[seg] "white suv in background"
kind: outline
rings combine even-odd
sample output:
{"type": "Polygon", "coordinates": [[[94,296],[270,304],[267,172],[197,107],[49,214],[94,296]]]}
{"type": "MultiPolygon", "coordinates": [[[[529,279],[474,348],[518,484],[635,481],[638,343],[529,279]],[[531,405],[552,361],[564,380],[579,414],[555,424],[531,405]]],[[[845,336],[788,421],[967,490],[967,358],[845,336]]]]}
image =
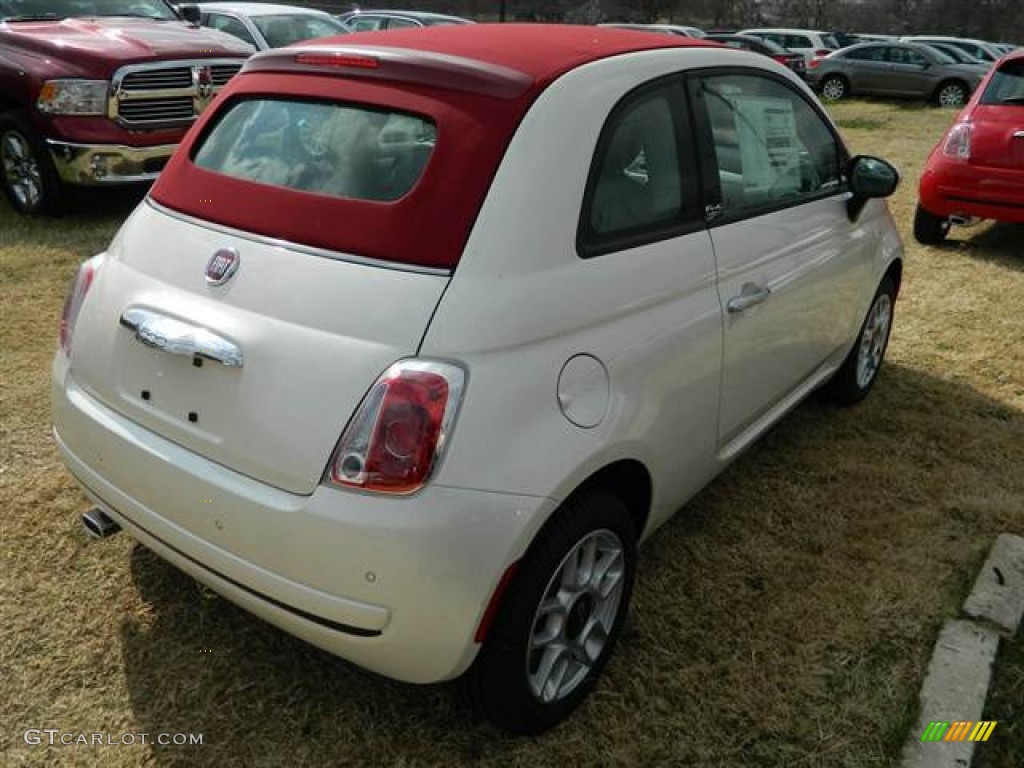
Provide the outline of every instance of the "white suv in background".
{"type": "Polygon", "coordinates": [[[791,51],[801,53],[805,58],[808,67],[813,67],[818,61],[841,47],[833,35],[825,31],[779,28],[758,28],[741,30],[735,34],[751,35],[770,40],[791,51]]]}
{"type": "Polygon", "coordinates": [[[763,55],[671,36],[581,26],[457,25],[360,34],[257,53],[193,127],[153,188],[108,247],[81,266],[65,305],[53,370],[53,430],[63,460],[97,505],[85,522],[97,536],[122,528],[157,554],[265,620],[357,664],[404,681],[426,683],[461,677],[475,706],[498,726],[520,733],[542,731],[572,711],[600,677],[628,612],[638,544],[807,395],[824,386],[841,403],[857,402],[870,392],[881,367],[902,275],[902,244],[884,200],[899,181],[894,168],[878,158],[850,155],[836,128],[799,76],[763,55]]]}

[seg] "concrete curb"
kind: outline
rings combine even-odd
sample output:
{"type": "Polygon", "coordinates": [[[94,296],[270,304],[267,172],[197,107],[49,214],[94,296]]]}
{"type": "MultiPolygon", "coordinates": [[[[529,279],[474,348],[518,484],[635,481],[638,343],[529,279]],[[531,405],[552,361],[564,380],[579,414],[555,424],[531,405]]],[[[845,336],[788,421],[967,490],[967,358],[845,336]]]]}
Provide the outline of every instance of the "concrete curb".
{"type": "Polygon", "coordinates": [[[966,768],[971,764],[975,743],[967,738],[962,740],[922,741],[922,736],[933,722],[949,723],[947,736],[970,734],[982,716],[1000,636],[1012,637],[1018,631],[1024,610],[1024,538],[1004,533],[998,537],[962,609],[968,620],[947,620],[937,640],[920,695],[920,715],[903,748],[902,768],[966,768]],[[971,723],[956,728],[956,723],[971,723]]]}

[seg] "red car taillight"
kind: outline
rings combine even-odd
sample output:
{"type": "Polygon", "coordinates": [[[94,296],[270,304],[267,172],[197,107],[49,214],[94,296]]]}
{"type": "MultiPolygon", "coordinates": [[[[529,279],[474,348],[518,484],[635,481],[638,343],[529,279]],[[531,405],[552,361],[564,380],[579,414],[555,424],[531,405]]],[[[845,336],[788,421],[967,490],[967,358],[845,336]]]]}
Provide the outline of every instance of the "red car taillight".
{"type": "Polygon", "coordinates": [[[815,68],[821,64],[823,59],[835,51],[828,49],[818,49],[813,52],[811,59],[808,62],[808,68],[815,68]]]}
{"type": "Polygon", "coordinates": [[[83,263],[79,266],[72,281],[64,303],[59,328],[59,344],[65,355],[70,356],[74,327],[85,298],[103,262],[103,255],[98,255],[83,263]]]}
{"type": "Polygon", "coordinates": [[[417,360],[396,362],[375,382],[342,435],[325,474],[325,481],[335,485],[394,494],[412,493],[422,487],[440,460],[461,398],[465,380],[464,370],[454,364],[417,360]]]}
{"type": "Polygon", "coordinates": [[[946,136],[943,145],[942,151],[945,156],[964,160],[969,159],[970,155],[970,145],[972,126],[970,122],[961,122],[953,125],[946,136]]]}

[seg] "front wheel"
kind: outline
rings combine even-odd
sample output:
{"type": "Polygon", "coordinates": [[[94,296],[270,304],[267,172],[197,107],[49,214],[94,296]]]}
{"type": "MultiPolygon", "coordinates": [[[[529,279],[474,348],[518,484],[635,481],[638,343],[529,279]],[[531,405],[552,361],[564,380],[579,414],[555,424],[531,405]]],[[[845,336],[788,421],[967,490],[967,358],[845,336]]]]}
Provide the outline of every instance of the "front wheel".
{"type": "Polygon", "coordinates": [[[927,245],[938,245],[945,240],[951,227],[951,223],[948,217],[942,217],[931,213],[918,204],[916,209],[913,228],[915,238],[921,243],[927,245]]]}
{"type": "Polygon", "coordinates": [[[823,99],[827,101],[838,101],[844,98],[848,95],[848,86],[846,80],[840,76],[830,75],[825,78],[821,83],[820,89],[823,99]]]}
{"type": "Polygon", "coordinates": [[[0,113],[0,162],[4,192],[13,207],[22,214],[58,213],[61,201],[61,185],[48,150],[26,119],[15,111],[0,113]]]}
{"type": "Polygon", "coordinates": [[[463,681],[470,702],[479,714],[501,729],[518,735],[544,731],[572,713],[594,686],[610,656],[628,610],[636,567],[636,536],[628,511],[620,500],[604,491],[589,491],[566,503],[539,535],[524,558],[481,652],[463,681]]]}
{"type": "Polygon", "coordinates": [[[856,341],[840,368],[827,386],[827,391],[833,400],[843,405],[851,405],[864,399],[875,383],[884,358],[893,322],[896,293],[895,285],[890,277],[886,276],[881,282],[862,325],[856,341]]]}

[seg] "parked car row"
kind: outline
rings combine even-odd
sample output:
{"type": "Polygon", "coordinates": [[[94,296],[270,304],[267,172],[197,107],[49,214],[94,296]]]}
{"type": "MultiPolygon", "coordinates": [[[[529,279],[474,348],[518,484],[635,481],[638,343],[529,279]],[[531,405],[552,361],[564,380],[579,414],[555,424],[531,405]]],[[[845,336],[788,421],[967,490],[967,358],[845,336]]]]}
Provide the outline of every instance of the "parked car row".
{"type": "Polygon", "coordinates": [[[609,24],[603,25],[696,37],[764,54],[786,65],[808,80],[826,100],[833,101],[855,95],[873,95],[921,99],[948,107],[963,107],[991,64],[1010,48],[972,39],[937,36],[898,37],[882,35],[853,35],[816,30],[781,28],[751,28],[732,33],[706,33],[697,28],[673,25],[609,24]]]}
{"type": "Polygon", "coordinates": [[[888,43],[861,43],[832,53],[808,72],[808,81],[819,90],[825,100],[836,101],[852,95],[876,95],[931,100],[943,107],[960,107],[964,105],[989,68],[978,63],[962,63],[937,49],[925,44],[892,42],[888,43]]]}

